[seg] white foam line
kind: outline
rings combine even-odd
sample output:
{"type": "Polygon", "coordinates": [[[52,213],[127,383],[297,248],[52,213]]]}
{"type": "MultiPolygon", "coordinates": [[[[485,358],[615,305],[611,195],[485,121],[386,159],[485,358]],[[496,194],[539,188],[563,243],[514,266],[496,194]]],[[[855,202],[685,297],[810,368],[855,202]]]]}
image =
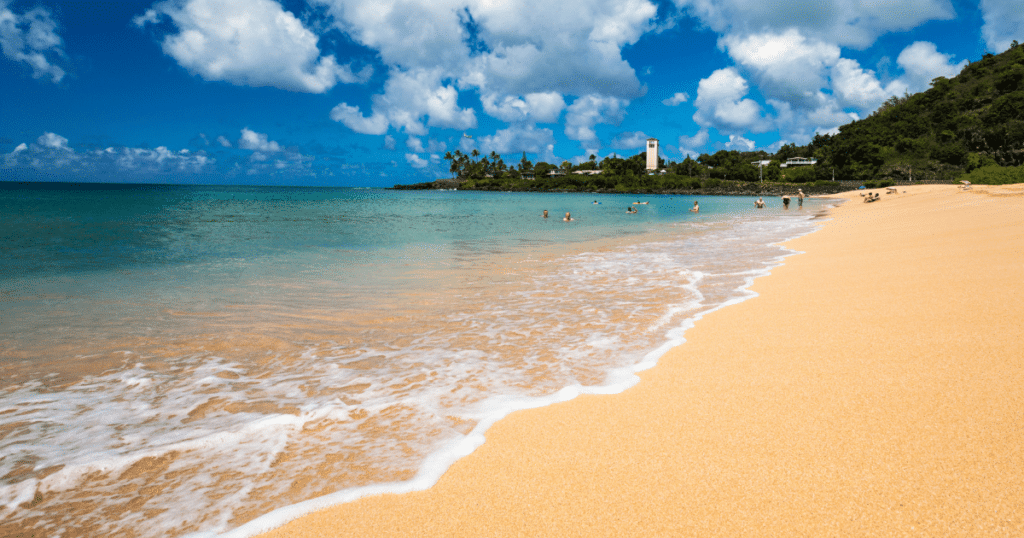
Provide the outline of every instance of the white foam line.
{"type": "MultiPolygon", "coordinates": [[[[485,443],[485,432],[498,421],[516,411],[537,408],[571,400],[583,394],[600,395],[618,394],[637,384],[641,380],[636,374],[654,367],[660,358],[671,349],[685,343],[684,333],[707,314],[758,296],[756,292],[749,289],[757,277],[770,275],[771,270],[782,265],[786,257],[804,253],[778,245],[787,252],[774,258],[772,263],[759,270],[753,271],[736,290],[740,295],[708,310],[687,318],[677,327],[666,332],[667,341],[647,354],[637,364],[611,370],[608,377],[611,382],[598,386],[568,386],[547,397],[497,397],[485,403],[489,404],[504,401],[497,411],[484,417],[470,433],[457,439],[427,456],[416,475],[408,481],[381,483],[347,489],[277,509],[226,532],[206,531],[187,534],[180,538],[247,538],[270,531],[307,514],[374,495],[407,493],[426,490],[434,486],[448,469],[458,460],[470,454],[485,443]]],[[[781,241],[785,242],[816,231],[816,227],[781,241]]]]}

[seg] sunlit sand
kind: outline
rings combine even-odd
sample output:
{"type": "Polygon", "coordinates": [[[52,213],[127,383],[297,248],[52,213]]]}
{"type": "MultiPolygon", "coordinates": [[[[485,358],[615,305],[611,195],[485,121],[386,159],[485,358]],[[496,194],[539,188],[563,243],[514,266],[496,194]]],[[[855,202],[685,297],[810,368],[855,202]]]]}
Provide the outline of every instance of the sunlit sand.
{"type": "Polygon", "coordinates": [[[1020,349],[1024,292],[1024,190],[1020,186],[981,187],[964,192],[953,186],[912,186],[867,205],[854,192],[843,196],[853,201],[836,209],[820,231],[788,244],[803,252],[755,283],[756,298],[709,314],[631,390],[613,396],[583,396],[569,402],[513,414],[492,427],[483,446],[454,465],[431,490],[416,493],[370,497],[303,517],[265,536],[1017,536],[1024,534],[1024,428],[1019,427],[1024,405],[1024,354],[1020,349]]]}

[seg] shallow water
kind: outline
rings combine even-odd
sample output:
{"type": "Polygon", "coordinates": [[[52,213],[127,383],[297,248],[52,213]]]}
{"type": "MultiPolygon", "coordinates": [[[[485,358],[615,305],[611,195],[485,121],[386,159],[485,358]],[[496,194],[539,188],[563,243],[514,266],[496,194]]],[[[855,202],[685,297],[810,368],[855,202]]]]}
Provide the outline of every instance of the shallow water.
{"type": "Polygon", "coordinates": [[[0,534],[35,528],[50,536],[164,536],[225,533],[275,510],[327,495],[330,503],[357,496],[368,485],[396,491],[438,475],[497,418],[515,409],[548,403],[582,391],[621,391],[701,314],[749,295],[742,289],[788,254],[774,243],[811,231],[822,201],[808,200],[803,208],[752,210],[752,198],[701,197],[701,214],[688,213],[694,197],[646,196],[636,215],[624,213],[636,196],[226,187],[11,185],[0,188],[0,239],[7,254],[0,264],[0,534]],[[566,223],[558,217],[568,211],[578,220],[566,223]]]}

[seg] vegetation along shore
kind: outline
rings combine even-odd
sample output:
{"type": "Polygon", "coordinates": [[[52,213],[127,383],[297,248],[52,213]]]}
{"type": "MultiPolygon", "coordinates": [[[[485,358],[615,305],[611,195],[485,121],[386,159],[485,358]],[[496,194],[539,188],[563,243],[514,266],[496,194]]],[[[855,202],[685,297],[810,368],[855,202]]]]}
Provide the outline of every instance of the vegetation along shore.
{"type": "Polygon", "coordinates": [[[931,89],[917,94],[892,97],[870,116],[840,127],[837,135],[817,134],[806,146],[784,145],[774,155],[763,151],[740,152],[722,150],[677,162],[659,159],[659,170],[647,171],[644,152],[627,158],[613,155],[598,162],[594,154],[586,162],[553,164],[528,160],[525,154],[517,165],[507,165],[500,155],[456,152],[445,154],[454,177],[410,185],[395,185],[395,189],[448,189],[477,190],[770,195],[794,192],[799,187],[809,194],[829,194],[864,186],[871,188],[917,183],[1007,184],[1024,182],[1024,48],[1016,43],[1000,55],[986,54],[981,60],[968,64],[954,79],[934,78],[931,89]],[[784,166],[788,160],[800,157],[815,161],[812,165],[784,166]]]}

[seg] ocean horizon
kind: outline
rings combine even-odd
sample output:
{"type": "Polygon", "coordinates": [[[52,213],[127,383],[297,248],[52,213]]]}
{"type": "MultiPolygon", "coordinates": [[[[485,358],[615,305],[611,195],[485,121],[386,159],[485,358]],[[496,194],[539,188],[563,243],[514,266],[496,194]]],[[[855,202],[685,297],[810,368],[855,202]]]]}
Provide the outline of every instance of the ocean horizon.
{"type": "Polygon", "coordinates": [[[542,406],[582,394],[619,393],[637,382],[635,372],[651,367],[705,313],[751,297],[749,285],[792,253],[777,243],[811,232],[832,200],[809,199],[784,211],[776,198],[763,211],[752,208],[755,197],[453,191],[402,191],[360,188],[0,183],[0,237],[5,247],[0,270],[0,532],[36,530],[50,535],[189,536],[247,536],[305,511],[369,494],[427,488],[455,461],[483,442],[486,427],[514,410],[542,406]],[[701,212],[688,211],[699,199],[701,212]]]}

